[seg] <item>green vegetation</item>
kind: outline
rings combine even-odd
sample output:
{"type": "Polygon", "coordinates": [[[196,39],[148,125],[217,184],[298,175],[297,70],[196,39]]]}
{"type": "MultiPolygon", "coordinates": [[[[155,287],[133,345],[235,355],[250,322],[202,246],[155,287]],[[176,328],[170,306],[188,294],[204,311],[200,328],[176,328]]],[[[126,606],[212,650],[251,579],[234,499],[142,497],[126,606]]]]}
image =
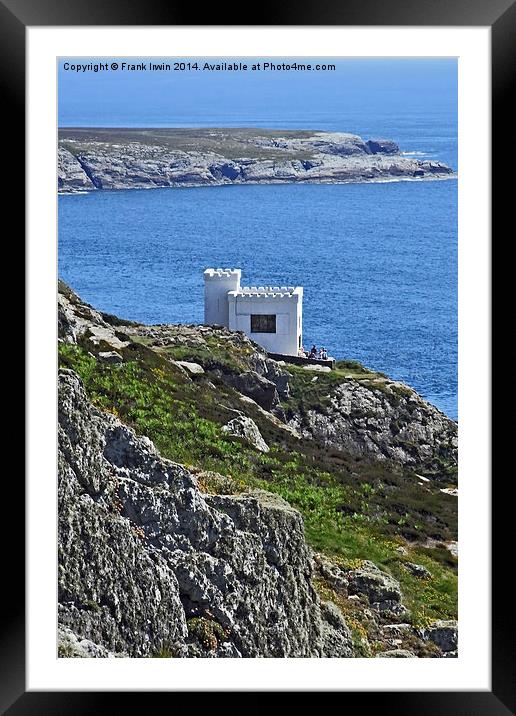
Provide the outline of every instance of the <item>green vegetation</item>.
{"type": "Polygon", "coordinates": [[[64,644],[58,643],[58,658],[73,658],[77,656],[73,648],[70,644],[64,644]]]}
{"type": "Polygon", "coordinates": [[[206,336],[205,341],[206,345],[196,346],[169,346],[157,350],[171,359],[198,362],[207,370],[214,370],[218,369],[230,373],[239,373],[249,369],[246,361],[253,352],[249,344],[238,345],[227,338],[218,338],[214,336],[206,336]]]}
{"type": "Polygon", "coordinates": [[[201,617],[196,617],[187,621],[187,624],[189,636],[198,639],[204,647],[210,651],[216,650],[219,642],[227,640],[228,636],[228,632],[222,626],[212,619],[201,617]]]}
{"type": "Polygon", "coordinates": [[[266,141],[278,138],[310,138],[315,132],[307,130],[273,130],[256,128],[74,128],[59,128],[59,144],[74,155],[97,151],[114,152],[120,151],[120,145],[128,145],[139,146],[144,151],[156,147],[169,152],[178,151],[220,154],[227,159],[273,159],[285,160],[292,159],[305,160],[313,158],[313,153],[306,149],[292,150],[279,149],[266,141]]]}
{"type": "MultiPolygon", "coordinates": [[[[225,366],[229,370],[246,370],[245,353],[239,353],[229,340],[210,336],[207,347],[177,347],[156,351],[140,342],[134,342],[122,350],[124,363],[109,364],[97,359],[95,353],[104,349],[84,339],[80,345],[59,344],[60,364],[75,370],[81,376],[92,403],[115,414],[141,434],[149,436],[163,456],[188,466],[199,475],[199,488],[214,492],[236,492],[258,487],[277,493],[301,511],[304,517],[307,539],[313,547],[337,560],[369,559],[393,575],[401,584],[405,603],[411,610],[413,621],[419,625],[436,618],[455,618],[457,613],[457,562],[442,543],[456,539],[457,529],[456,498],[440,493],[439,486],[428,483],[422,488],[412,473],[385,464],[348,456],[336,450],[322,448],[311,440],[299,440],[265,416],[257,407],[246,403],[246,410],[271,448],[269,453],[260,453],[244,441],[223,433],[221,429],[242,407],[240,396],[211,373],[189,377],[169,359],[199,360],[205,368],[225,366]],[[433,576],[427,580],[420,580],[402,565],[407,561],[414,561],[425,566],[433,576]],[[434,545],[430,550],[424,546],[429,539],[434,545]]],[[[293,367],[291,409],[323,404],[331,388],[347,375],[380,382],[385,378],[353,362],[340,362],[333,373],[314,373],[293,367]]],[[[206,628],[204,623],[189,625],[191,629],[206,628]]],[[[360,628],[356,626],[356,641],[360,639],[360,628]]]]}
{"type": "Polygon", "coordinates": [[[367,658],[372,656],[372,651],[369,642],[369,624],[367,619],[364,619],[364,609],[356,603],[348,599],[341,594],[336,592],[326,581],[320,578],[315,578],[314,583],[315,588],[322,601],[330,601],[337,605],[342,613],[351,632],[354,652],[358,658],[367,658]]]}
{"type": "Polygon", "coordinates": [[[153,654],[151,658],[173,658],[174,655],[170,649],[166,647],[164,647],[159,650],[153,654]]]}
{"type": "Polygon", "coordinates": [[[329,404],[331,390],[348,379],[363,381],[368,385],[374,383],[375,387],[384,386],[386,378],[383,374],[375,372],[366,368],[357,361],[342,361],[337,361],[335,369],[329,372],[315,371],[308,370],[300,366],[289,365],[288,369],[291,376],[291,397],[283,403],[287,411],[303,413],[313,408],[322,409],[329,404]]]}
{"type": "Polygon", "coordinates": [[[92,600],[87,600],[86,602],[86,606],[89,611],[100,612],[101,610],[99,605],[96,601],[92,600]]]}

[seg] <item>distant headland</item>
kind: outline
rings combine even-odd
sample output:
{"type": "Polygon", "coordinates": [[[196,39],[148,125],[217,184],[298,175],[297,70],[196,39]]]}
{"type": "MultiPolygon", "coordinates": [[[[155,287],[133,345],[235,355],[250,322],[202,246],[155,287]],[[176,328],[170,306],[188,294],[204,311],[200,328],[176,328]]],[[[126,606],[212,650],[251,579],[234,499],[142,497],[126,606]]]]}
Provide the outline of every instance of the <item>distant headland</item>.
{"type": "Polygon", "coordinates": [[[58,160],[58,190],[63,193],[107,189],[213,186],[247,184],[314,183],[351,183],[454,178],[456,174],[452,168],[438,161],[422,160],[402,152],[396,143],[387,139],[363,139],[356,134],[307,130],[284,130],[253,128],[60,128],[59,133],[58,160]]]}

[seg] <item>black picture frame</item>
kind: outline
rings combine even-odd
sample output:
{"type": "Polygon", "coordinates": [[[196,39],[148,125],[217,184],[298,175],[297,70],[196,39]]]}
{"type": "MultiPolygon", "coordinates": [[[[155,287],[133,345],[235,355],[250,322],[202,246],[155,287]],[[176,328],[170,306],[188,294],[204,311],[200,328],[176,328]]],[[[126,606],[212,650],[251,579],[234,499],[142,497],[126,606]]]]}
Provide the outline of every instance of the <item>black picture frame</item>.
{"type": "MultiPolygon", "coordinates": [[[[492,46],[492,211],[499,226],[511,226],[511,201],[506,201],[504,174],[504,144],[511,135],[513,116],[509,109],[516,56],[516,4],[511,0],[383,0],[345,0],[341,2],[294,3],[286,2],[269,9],[266,4],[252,6],[252,22],[245,22],[231,9],[218,3],[202,6],[202,23],[197,22],[201,7],[162,0],[86,0],[0,0],[0,72],[2,79],[5,129],[10,135],[3,148],[9,164],[8,176],[3,175],[5,204],[11,210],[21,200],[24,183],[25,107],[25,30],[27,26],[128,25],[154,26],[225,25],[444,26],[487,26],[491,28],[492,46]]],[[[492,691],[346,693],[345,708],[349,711],[356,697],[367,700],[367,707],[413,716],[462,715],[504,715],[516,712],[514,608],[509,587],[503,583],[503,574],[507,575],[504,545],[511,542],[512,506],[502,479],[493,483],[492,620],[492,691]]],[[[119,699],[125,694],[106,692],[25,692],[25,555],[23,533],[19,528],[17,538],[4,543],[4,593],[8,603],[2,612],[0,655],[0,709],[11,716],[26,714],[82,714],[123,709],[119,699]]],[[[17,480],[9,479],[9,502],[21,517],[24,504],[24,484],[19,475],[17,480]]],[[[131,707],[141,700],[140,694],[130,693],[131,707]]],[[[18,227],[25,212],[20,209],[18,227]]],[[[20,235],[18,246],[24,245],[20,235]]]]}

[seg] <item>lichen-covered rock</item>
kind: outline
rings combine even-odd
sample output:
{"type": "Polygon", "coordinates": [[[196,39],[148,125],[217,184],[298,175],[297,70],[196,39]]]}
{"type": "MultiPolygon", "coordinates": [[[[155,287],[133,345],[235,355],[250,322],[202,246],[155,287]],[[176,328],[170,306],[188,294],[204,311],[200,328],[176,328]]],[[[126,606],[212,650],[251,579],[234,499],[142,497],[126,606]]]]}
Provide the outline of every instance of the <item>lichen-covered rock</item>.
{"type": "Polygon", "coordinates": [[[395,650],[389,650],[384,652],[380,652],[376,654],[376,658],[416,658],[415,654],[410,651],[402,649],[395,650]]]}
{"type": "Polygon", "coordinates": [[[255,422],[250,417],[243,415],[241,415],[231,420],[227,425],[222,427],[222,431],[230,435],[243,438],[254,447],[261,452],[269,452],[269,447],[263,438],[255,422]]]}
{"type": "Polygon", "coordinates": [[[175,364],[183,368],[192,375],[203,375],[204,371],[203,367],[197,363],[188,361],[175,361],[175,364]]]}
{"type": "Polygon", "coordinates": [[[437,479],[453,479],[445,468],[457,466],[457,455],[458,433],[457,424],[424,400],[414,391],[407,386],[391,381],[382,381],[377,384],[366,385],[356,380],[350,379],[338,385],[332,392],[329,404],[324,410],[310,409],[303,415],[292,415],[288,423],[304,436],[312,438],[350,454],[369,457],[379,460],[389,460],[407,467],[420,470],[437,479]]]}
{"type": "Polygon", "coordinates": [[[456,620],[439,620],[434,622],[426,628],[420,630],[420,634],[423,639],[430,640],[444,652],[448,652],[456,654],[458,645],[458,625],[456,620]]]}
{"type": "Polygon", "coordinates": [[[62,370],[59,379],[59,625],[100,648],[95,657],[112,653],[134,656],[284,657],[351,656],[349,633],[344,621],[332,608],[322,607],[312,584],[312,556],[305,539],[301,515],[280,498],[260,490],[237,496],[201,495],[195,476],[179,465],[161,458],[150,440],[138,437],[115,417],[92,407],[75,372],[62,370]]]}
{"type": "Polygon", "coordinates": [[[59,625],[58,630],[58,656],[61,658],[98,658],[121,657],[127,656],[127,654],[116,654],[109,652],[106,648],[95,643],[88,639],[79,638],[71,629],[59,625]]]}
{"type": "Polygon", "coordinates": [[[372,605],[377,605],[381,609],[383,605],[387,604],[389,608],[394,604],[401,603],[402,596],[399,583],[390,575],[378,568],[375,564],[368,560],[364,560],[359,567],[350,571],[347,576],[348,580],[348,590],[349,594],[364,594],[372,605]]]}
{"type": "Polygon", "coordinates": [[[62,304],[61,300],[59,300],[58,305],[58,340],[68,343],[75,343],[77,339],[76,332],[74,326],[74,322],[66,312],[62,304]]]}
{"type": "Polygon", "coordinates": [[[324,622],[323,625],[323,651],[326,657],[336,657],[345,658],[353,656],[352,634],[346,623],[342,614],[335,604],[328,601],[321,604],[321,611],[324,622]]]}
{"type": "Polygon", "coordinates": [[[407,609],[402,603],[402,594],[399,582],[389,574],[380,569],[372,562],[368,560],[362,560],[358,566],[354,567],[344,566],[336,563],[326,556],[319,554],[315,556],[315,565],[318,573],[331,588],[346,597],[364,600],[385,618],[391,615],[400,616],[407,613],[407,609]]]}
{"type": "Polygon", "coordinates": [[[347,573],[350,571],[344,569],[329,558],[322,554],[316,554],[314,559],[317,571],[331,587],[337,591],[347,594],[348,583],[347,573]]]}
{"type": "Polygon", "coordinates": [[[415,576],[420,579],[429,579],[432,577],[431,573],[427,568],[422,565],[410,562],[405,562],[404,564],[405,568],[415,576]]]}
{"type": "Polygon", "coordinates": [[[279,396],[275,384],[255,371],[249,370],[226,377],[225,381],[241,393],[254,400],[260,406],[266,410],[270,411],[281,410],[279,396]]]}
{"type": "MultiPolygon", "coordinates": [[[[92,343],[98,345],[103,341],[116,350],[127,346],[127,342],[121,340],[117,337],[115,327],[105,320],[102,313],[85,303],[63,282],[59,280],[58,305],[58,337],[65,342],[74,343],[81,337],[87,334],[92,343]]],[[[112,351],[104,351],[112,357],[112,351]]]]}
{"type": "Polygon", "coordinates": [[[113,364],[117,364],[123,362],[123,358],[118,352],[114,351],[101,351],[97,354],[99,359],[106,363],[113,364]]]}
{"type": "Polygon", "coordinates": [[[252,366],[253,370],[274,384],[281,399],[288,399],[290,394],[289,373],[280,366],[278,362],[267,357],[262,348],[260,352],[256,352],[249,357],[249,364],[252,366]]]}

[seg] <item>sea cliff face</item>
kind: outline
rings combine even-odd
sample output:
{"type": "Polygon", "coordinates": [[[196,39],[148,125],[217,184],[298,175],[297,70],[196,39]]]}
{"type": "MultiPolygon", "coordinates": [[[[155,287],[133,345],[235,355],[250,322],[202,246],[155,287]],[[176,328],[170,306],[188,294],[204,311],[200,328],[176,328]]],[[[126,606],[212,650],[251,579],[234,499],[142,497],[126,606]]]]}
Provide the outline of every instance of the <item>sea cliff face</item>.
{"type": "Polygon", "coordinates": [[[402,154],[398,146],[390,140],[378,139],[365,140],[355,134],[343,133],[246,129],[61,129],[59,133],[58,164],[58,191],[65,192],[87,190],[273,183],[332,183],[447,178],[455,175],[451,168],[438,161],[424,161],[402,154]]]}
{"type": "Polygon", "coordinates": [[[341,362],[331,374],[276,363],[242,334],[211,326],[145,326],[105,314],[82,302],[72,290],[60,283],[58,311],[59,357],[59,656],[66,657],[441,657],[457,655],[456,590],[456,425],[410,390],[353,362],[341,362]],[[357,415],[358,402],[367,404],[373,414],[366,419],[357,415]]]}

